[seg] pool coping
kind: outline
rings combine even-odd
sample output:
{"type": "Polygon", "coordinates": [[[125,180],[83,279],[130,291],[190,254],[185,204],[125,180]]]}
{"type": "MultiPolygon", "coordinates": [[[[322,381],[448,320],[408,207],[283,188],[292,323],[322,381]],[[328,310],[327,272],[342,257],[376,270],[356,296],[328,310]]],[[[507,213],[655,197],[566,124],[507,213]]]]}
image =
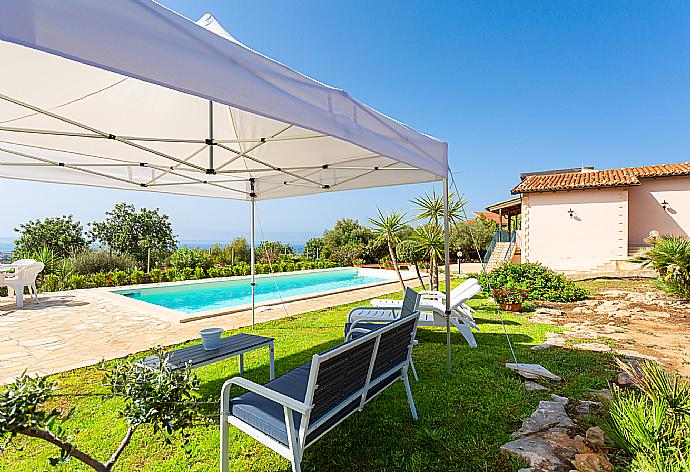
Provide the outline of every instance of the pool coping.
{"type": "MultiPolygon", "coordinates": [[[[194,284],[241,280],[249,280],[252,276],[233,276],[169,282],[165,282],[112,287],[103,287],[95,289],[103,296],[111,300],[129,305],[133,307],[146,310],[151,314],[167,321],[176,321],[180,323],[184,323],[251,310],[251,304],[240,305],[232,307],[202,311],[188,314],[162,306],[125,296],[115,292],[120,291],[179,286],[194,284]]],[[[388,280],[351,287],[342,288],[283,298],[264,302],[256,303],[256,309],[270,307],[297,301],[313,299],[335,294],[350,292],[363,289],[391,284],[398,282],[395,272],[384,269],[356,268],[361,273],[379,275],[392,272],[388,280]]],[[[304,270],[269,274],[256,274],[255,279],[270,277],[325,272],[352,268],[350,267],[338,267],[336,268],[304,270]]],[[[400,271],[404,281],[416,278],[416,273],[409,271],[400,271]]]]}

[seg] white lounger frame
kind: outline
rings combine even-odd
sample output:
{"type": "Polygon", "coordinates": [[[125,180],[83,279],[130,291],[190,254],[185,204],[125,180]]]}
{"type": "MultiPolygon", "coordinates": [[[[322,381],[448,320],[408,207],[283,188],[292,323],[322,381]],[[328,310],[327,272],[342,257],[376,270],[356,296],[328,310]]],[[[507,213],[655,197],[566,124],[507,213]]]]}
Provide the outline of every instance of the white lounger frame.
{"type": "MultiPolygon", "coordinates": [[[[452,312],[450,320],[451,325],[455,327],[466,340],[470,347],[478,347],[472,330],[480,330],[473,317],[474,310],[466,304],[469,299],[481,291],[481,287],[476,283],[467,286],[451,300],[451,306],[452,312]]],[[[419,309],[423,314],[419,321],[419,326],[445,327],[445,295],[438,292],[428,291],[430,292],[419,292],[423,294],[419,309]],[[431,318],[423,315],[430,312],[431,318]]],[[[401,300],[381,299],[375,299],[371,301],[372,306],[382,310],[392,310],[399,309],[401,305],[401,300]]],[[[367,311],[373,309],[370,307],[357,307],[351,311],[351,319],[357,319],[357,310],[367,311]]],[[[390,311],[390,313],[382,312],[380,316],[382,320],[386,316],[394,317],[396,312],[390,311]]],[[[368,312],[362,317],[370,317],[372,312],[368,312]]]]}
{"type": "Polygon", "coordinates": [[[228,442],[229,424],[234,426],[279,454],[291,462],[293,472],[300,472],[304,450],[355,412],[363,410],[363,406],[388,387],[385,387],[370,397],[368,391],[396,371],[402,371],[398,379],[403,380],[412,416],[416,421],[418,417],[411,391],[408,375],[413,343],[416,335],[419,311],[412,315],[395,321],[389,325],[348,343],[342,345],[326,353],[313,355],[304,403],[298,400],[238,376],[224,382],[221,393],[220,418],[220,472],[229,472],[228,442]],[[320,363],[356,346],[367,342],[375,337],[375,341],[365,385],[312,425],[309,425],[310,414],[313,407],[313,400],[320,363]],[[286,446],[238,418],[230,415],[230,391],[233,384],[246,389],[283,406],[289,445],[286,446]],[[371,379],[381,335],[408,321],[414,316],[416,320],[408,346],[406,360],[373,380],[371,379]],[[305,444],[307,436],[359,397],[361,397],[360,406],[305,444]],[[299,430],[295,428],[293,412],[302,414],[299,430]]]}

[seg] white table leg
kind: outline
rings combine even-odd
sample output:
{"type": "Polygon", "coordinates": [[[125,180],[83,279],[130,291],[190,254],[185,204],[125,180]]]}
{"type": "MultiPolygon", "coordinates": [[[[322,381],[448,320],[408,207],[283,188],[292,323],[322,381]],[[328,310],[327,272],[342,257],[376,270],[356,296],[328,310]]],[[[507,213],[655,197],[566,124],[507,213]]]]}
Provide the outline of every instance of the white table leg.
{"type": "Polygon", "coordinates": [[[274,359],[274,345],[273,341],[269,344],[270,364],[270,380],[273,380],[275,376],[274,359]]]}
{"type": "Polygon", "coordinates": [[[244,373],[244,355],[243,353],[239,355],[239,371],[240,373],[244,373]]]}

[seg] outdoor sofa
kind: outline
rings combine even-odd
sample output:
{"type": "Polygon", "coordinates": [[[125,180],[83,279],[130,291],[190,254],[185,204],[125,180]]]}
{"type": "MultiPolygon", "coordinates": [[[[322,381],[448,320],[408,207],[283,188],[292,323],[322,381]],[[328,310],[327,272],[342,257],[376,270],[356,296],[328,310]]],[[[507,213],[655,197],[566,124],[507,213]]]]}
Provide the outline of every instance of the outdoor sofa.
{"type": "Polygon", "coordinates": [[[403,380],[412,416],[416,420],[417,414],[411,392],[408,376],[412,348],[420,313],[416,312],[385,325],[369,333],[313,356],[311,361],[262,386],[244,378],[236,377],[225,382],[221,392],[220,419],[221,427],[220,450],[221,472],[228,472],[229,425],[233,425],[290,461],[294,472],[300,471],[304,450],[356,411],[361,411],[365,404],[397,380],[403,380]],[[230,391],[234,384],[248,391],[231,399],[230,391]]]}

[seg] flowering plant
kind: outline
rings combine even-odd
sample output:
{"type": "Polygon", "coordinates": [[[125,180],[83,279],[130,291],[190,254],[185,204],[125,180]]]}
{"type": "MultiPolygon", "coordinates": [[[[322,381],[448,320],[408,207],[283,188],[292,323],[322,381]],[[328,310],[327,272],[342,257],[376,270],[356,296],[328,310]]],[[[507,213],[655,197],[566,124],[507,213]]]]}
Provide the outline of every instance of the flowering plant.
{"type": "Polygon", "coordinates": [[[520,304],[524,302],[527,297],[527,290],[521,289],[517,287],[509,286],[505,286],[498,289],[493,289],[493,297],[497,303],[502,304],[520,304]]]}

